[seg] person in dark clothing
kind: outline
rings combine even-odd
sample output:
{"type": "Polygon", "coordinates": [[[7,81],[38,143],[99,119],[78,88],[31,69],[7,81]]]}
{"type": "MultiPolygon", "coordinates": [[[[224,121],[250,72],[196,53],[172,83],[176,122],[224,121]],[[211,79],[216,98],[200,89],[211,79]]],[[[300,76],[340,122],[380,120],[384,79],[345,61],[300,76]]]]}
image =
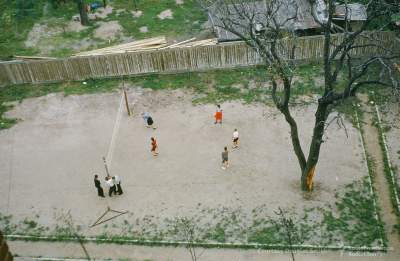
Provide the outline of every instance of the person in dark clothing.
{"type": "Polygon", "coordinates": [[[156,129],[155,124],[154,126],[154,121],[150,114],[148,112],[144,112],[143,111],[142,116],[144,120],[147,125],[146,126],[147,128],[151,128],[156,129]]]}
{"type": "Polygon", "coordinates": [[[100,180],[98,179],[98,175],[96,175],[98,174],[94,175],[94,183],[96,188],[97,188],[99,198],[100,197],[105,197],[104,194],[104,192],[101,186],[100,180]]]}
{"type": "Polygon", "coordinates": [[[227,147],[224,147],[224,151],[221,153],[222,159],[222,167],[220,167],[224,170],[227,169],[229,165],[228,158],[228,152],[227,147]]]}
{"type": "Polygon", "coordinates": [[[123,194],[122,188],[121,185],[121,181],[120,177],[116,175],[117,176],[113,176],[112,178],[115,185],[116,183],[117,189],[117,191],[119,195],[123,194]]]}
{"type": "Polygon", "coordinates": [[[152,126],[154,122],[151,116],[150,115],[147,119],[147,124],[149,127],[153,127],[152,126]]]}

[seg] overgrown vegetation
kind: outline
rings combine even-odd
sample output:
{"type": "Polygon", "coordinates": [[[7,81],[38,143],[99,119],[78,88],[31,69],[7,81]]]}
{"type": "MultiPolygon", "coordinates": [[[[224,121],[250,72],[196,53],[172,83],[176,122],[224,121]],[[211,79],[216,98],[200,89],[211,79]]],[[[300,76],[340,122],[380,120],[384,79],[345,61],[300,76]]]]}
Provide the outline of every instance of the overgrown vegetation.
{"type": "Polygon", "coordinates": [[[386,248],[387,244],[387,240],[384,231],[383,224],[380,220],[376,211],[376,206],[374,201],[374,197],[370,195],[369,187],[369,183],[366,178],[363,182],[362,187],[358,184],[348,184],[343,195],[336,194],[336,196],[339,200],[335,204],[339,211],[339,215],[335,217],[331,212],[324,212],[324,221],[327,231],[340,231],[340,234],[344,237],[337,242],[348,242],[349,245],[364,246],[372,245],[377,242],[379,245],[383,244],[386,248]]]}
{"type": "Polygon", "coordinates": [[[0,26],[1,30],[0,37],[0,59],[3,59],[17,53],[21,55],[28,55],[36,53],[38,51],[32,48],[27,48],[23,45],[26,38],[33,25],[42,15],[42,8],[45,0],[29,1],[25,1],[21,0],[17,1],[0,0],[0,10],[2,10],[0,17],[0,26]]]}

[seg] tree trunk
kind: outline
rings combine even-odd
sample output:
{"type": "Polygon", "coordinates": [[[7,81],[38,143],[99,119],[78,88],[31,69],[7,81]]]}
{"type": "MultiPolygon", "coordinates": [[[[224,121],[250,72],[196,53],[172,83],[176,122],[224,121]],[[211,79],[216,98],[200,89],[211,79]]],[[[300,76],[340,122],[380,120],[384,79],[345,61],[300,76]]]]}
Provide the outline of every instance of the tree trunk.
{"type": "Polygon", "coordinates": [[[103,0],[103,7],[105,8],[107,5],[107,0],[103,0]]]}
{"type": "Polygon", "coordinates": [[[76,0],[78,8],[80,14],[80,18],[81,24],[85,26],[89,25],[89,21],[88,16],[86,10],[86,5],[84,0],[76,0]]]}
{"type": "Polygon", "coordinates": [[[285,119],[288,123],[290,127],[290,132],[293,148],[298,160],[299,166],[300,164],[300,169],[303,170],[306,166],[306,162],[304,154],[302,149],[301,146],[298,134],[298,130],[296,122],[291,115],[288,109],[283,109],[280,111],[284,114],[285,118],[285,119]]]}
{"type": "Polygon", "coordinates": [[[323,137],[325,126],[325,122],[328,115],[328,105],[324,103],[319,103],[318,106],[317,111],[315,115],[315,122],[312,139],[311,143],[308,157],[306,165],[302,172],[301,181],[301,186],[302,190],[307,191],[311,191],[313,188],[313,184],[314,172],[319,159],[319,155],[323,137]]]}

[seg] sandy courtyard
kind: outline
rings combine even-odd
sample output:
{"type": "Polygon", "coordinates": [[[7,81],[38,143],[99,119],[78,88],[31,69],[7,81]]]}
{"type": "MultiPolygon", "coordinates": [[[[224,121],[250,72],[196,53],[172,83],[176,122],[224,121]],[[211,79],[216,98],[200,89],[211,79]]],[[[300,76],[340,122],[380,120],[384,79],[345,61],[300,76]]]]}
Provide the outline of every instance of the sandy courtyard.
{"type": "MultiPolygon", "coordinates": [[[[52,227],[57,221],[57,213],[70,210],[75,222],[86,230],[108,206],[117,210],[127,210],[130,214],[119,218],[114,222],[121,222],[128,217],[132,219],[153,216],[161,219],[197,215],[201,210],[218,208],[239,209],[244,213],[250,213],[262,205],[270,215],[279,207],[293,209],[297,211],[334,202],[334,191],[365,176],[366,172],[358,131],[347,122],[348,136],[334,124],[329,127],[316,174],[316,188],[312,195],[305,200],[299,188],[299,168],[289,140],[289,130],[286,122],[274,109],[259,105],[244,105],[238,102],[223,103],[224,121],[222,125],[215,125],[212,118],[215,109],[213,105],[191,105],[192,94],[179,91],[155,91],[130,88],[128,95],[134,113],[133,117],[127,117],[124,106],[119,130],[114,143],[110,171],[112,175],[119,175],[122,179],[123,195],[104,199],[98,197],[93,182],[93,174],[105,175],[102,159],[108,151],[120,100],[120,93],[113,93],[65,97],[61,94],[52,94],[41,98],[26,99],[9,112],[7,116],[21,118],[20,122],[12,128],[0,132],[0,178],[0,211],[4,214],[11,214],[15,220],[36,216],[40,224],[52,227]],[[221,169],[221,151],[225,145],[231,146],[231,136],[234,128],[238,128],[241,142],[240,149],[230,152],[231,167],[225,171],[221,169]],[[140,114],[145,109],[152,114],[158,129],[154,130],[146,128],[140,114]],[[150,136],[157,136],[160,155],[154,158],[150,152],[150,136]]],[[[315,106],[298,107],[293,113],[298,122],[302,141],[309,141],[315,106]]],[[[95,234],[101,231],[95,229],[87,229],[87,234],[95,234]]]]}

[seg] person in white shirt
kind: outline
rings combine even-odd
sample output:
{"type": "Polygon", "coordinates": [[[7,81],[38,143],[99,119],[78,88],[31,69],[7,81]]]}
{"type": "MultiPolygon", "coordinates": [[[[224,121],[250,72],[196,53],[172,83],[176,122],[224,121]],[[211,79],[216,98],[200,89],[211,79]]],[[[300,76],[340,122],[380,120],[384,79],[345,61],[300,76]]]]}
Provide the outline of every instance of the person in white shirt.
{"type": "Polygon", "coordinates": [[[116,194],[116,188],[115,184],[113,180],[110,176],[108,176],[104,179],[106,180],[106,184],[109,188],[109,196],[112,197],[113,192],[115,196],[116,194]]]}
{"type": "Polygon", "coordinates": [[[115,183],[117,187],[117,191],[119,195],[123,194],[122,188],[121,185],[121,180],[119,176],[116,175],[112,177],[112,179],[114,183],[114,185],[115,183]]]}
{"type": "Polygon", "coordinates": [[[239,133],[236,128],[233,133],[233,139],[232,137],[233,141],[233,148],[238,148],[239,138],[239,133]]]}

